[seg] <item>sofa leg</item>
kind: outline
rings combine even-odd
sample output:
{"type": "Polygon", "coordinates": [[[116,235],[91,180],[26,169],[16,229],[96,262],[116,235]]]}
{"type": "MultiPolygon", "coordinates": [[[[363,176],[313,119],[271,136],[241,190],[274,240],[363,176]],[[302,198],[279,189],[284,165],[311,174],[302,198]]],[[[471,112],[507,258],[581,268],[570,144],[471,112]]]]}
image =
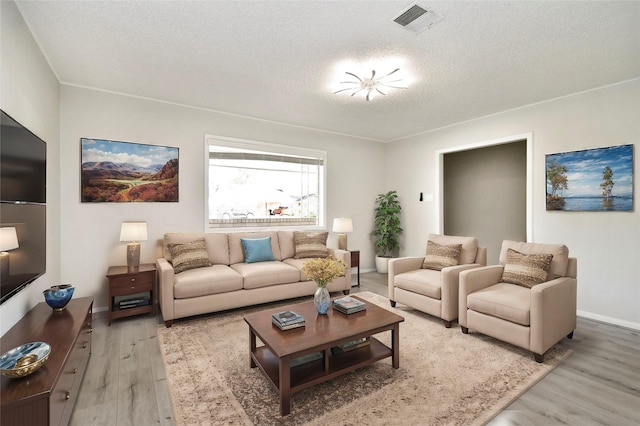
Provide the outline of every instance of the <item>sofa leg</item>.
{"type": "Polygon", "coordinates": [[[467,328],[469,327],[461,326],[461,330],[463,334],[468,334],[469,329],[467,328]]]}
{"type": "Polygon", "coordinates": [[[451,328],[451,321],[445,320],[443,320],[445,328],[451,328]]]}
{"type": "Polygon", "coordinates": [[[390,300],[391,307],[396,307],[396,302],[392,300],[390,300]]]}
{"type": "Polygon", "coordinates": [[[349,295],[350,294],[350,290],[343,290],[343,294],[345,295],[349,295]]]}
{"type": "Polygon", "coordinates": [[[534,353],[534,357],[536,362],[541,363],[543,362],[544,354],[540,354],[534,353]]]}
{"type": "Polygon", "coordinates": [[[168,328],[172,327],[173,321],[174,320],[166,320],[165,322],[165,326],[168,328]]]}
{"type": "Polygon", "coordinates": [[[567,335],[568,340],[569,339],[572,339],[573,337],[574,331],[573,331],[571,332],[567,335]]]}

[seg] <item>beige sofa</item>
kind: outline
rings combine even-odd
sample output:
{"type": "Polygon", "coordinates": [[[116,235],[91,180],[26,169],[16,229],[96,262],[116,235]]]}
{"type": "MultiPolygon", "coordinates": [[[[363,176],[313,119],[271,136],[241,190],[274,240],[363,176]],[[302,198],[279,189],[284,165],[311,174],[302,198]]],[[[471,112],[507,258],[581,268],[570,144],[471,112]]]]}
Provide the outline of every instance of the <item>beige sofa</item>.
{"type": "MultiPolygon", "coordinates": [[[[175,319],[241,307],[299,297],[313,295],[317,287],[313,281],[309,281],[300,269],[307,259],[295,259],[294,231],[266,231],[262,232],[197,233],[166,233],[163,242],[163,257],[157,259],[156,264],[159,282],[159,303],[165,325],[169,328],[175,319]],[[168,245],[187,243],[199,239],[204,239],[211,266],[187,270],[176,274],[171,262],[171,255],[168,245]],[[271,237],[271,245],[274,261],[246,263],[241,238],[255,238],[271,237]]],[[[342,291],[346,295],[351,289],[350,251],[329,248],[329,254],[344,262],[346,266],[344,276],[336,279],[327,286],[330,292],[342,291]]]]}

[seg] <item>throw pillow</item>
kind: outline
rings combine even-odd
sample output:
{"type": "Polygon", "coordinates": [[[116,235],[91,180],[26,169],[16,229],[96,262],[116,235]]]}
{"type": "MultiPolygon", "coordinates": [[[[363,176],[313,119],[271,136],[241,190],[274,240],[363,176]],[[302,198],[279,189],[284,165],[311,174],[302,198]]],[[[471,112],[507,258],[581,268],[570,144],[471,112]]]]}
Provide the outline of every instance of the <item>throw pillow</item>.
{"type": "Polygon", "coordinates": [[[329,256],[329,252],[326,243],[328,235],[328,232],[294,231],[295,257],[296,259],[305,258],[324,258],[329,256]]]}
{"type": "Polygon", "coordinates": [[[211,266],[206,248],[204,238],[181,244],[170,244],[167,246],[170,252],[174,271],[177,274],[187,270],[203,267],[211,266]]]}
{"type": "Polygon", "coordinates": [[[251,263],[269,261],[274,261],[275,259],[273,255],[271,244],[271,237],[266,237],[262,238],[252,239],[241,238],[241,243],[244,250],[245,258],[245,263],[251,263]]]}
{"type": "Polygon", "coordinates": [[[427,246],[426,255],[422,267],[424,269],[430,269],[439,271],[446,267],[455,266],[459,264],[459,259],[462,248],[462,244],[445,245],[441,245],[429,240],[427,246]]]}
{"type": "Polygon", "coordinates": [[[548,274],[553,256],[552,254],[524,254],[512,249],[507,249],[507,258],[502,276],[502,282],[511,283],[530,288],[536,285],[547,281],[548,274]]]}

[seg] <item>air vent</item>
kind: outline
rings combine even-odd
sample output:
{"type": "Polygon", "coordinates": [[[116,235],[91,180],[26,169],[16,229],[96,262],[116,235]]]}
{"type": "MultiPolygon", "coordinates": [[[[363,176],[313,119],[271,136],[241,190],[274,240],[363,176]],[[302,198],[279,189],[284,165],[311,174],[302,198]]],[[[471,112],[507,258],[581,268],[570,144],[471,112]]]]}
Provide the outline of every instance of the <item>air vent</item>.
{"type": "Polygon", "coordinates": [[[436,12],[416,3],[414,3],[397,15],[393,20],[393,21],[402,26],[402,27],[415,33],[419,33],[426,29],[428,29],[436,23],[444,18],[436,12]]]}

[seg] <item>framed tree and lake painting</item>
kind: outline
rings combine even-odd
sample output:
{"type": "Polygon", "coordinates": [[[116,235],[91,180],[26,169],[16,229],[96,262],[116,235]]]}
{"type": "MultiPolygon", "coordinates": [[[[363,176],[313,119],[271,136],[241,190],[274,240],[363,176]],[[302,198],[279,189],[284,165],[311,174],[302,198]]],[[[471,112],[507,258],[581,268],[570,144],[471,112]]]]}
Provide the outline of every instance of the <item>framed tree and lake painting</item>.
{"type": "Polygon", "coordinates": [[[633,144],[551,154],[547,154],[545,159],[546,173],[546,210],[581,211],[633,211],[633,144]]]}
{"type": "Polygon", "coordinates": [[[81,138],[81,202],[179,202],[179,148],[97,139],[81,138]]]}

